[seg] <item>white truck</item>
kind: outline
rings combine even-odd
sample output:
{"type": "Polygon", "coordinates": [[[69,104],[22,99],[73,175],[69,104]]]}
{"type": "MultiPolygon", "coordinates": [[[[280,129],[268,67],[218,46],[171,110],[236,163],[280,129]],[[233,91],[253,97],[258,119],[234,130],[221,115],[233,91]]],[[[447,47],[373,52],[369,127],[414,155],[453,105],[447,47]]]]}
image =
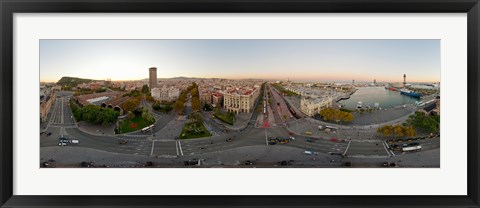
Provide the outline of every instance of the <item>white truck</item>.
{"type": "Polygon", "coordinates": [[[418,151],[422,149],[422,146],[421,145],[417,145],[415,146],[411,146],[403,147],[402,150],[404,152],[418,151]]]}

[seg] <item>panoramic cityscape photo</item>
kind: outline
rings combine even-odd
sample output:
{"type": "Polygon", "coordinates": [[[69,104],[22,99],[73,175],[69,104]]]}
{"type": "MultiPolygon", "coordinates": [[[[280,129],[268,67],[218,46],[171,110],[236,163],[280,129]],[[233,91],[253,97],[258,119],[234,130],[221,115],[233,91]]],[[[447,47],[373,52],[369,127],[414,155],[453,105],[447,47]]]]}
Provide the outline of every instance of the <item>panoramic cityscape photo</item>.
{"type": "Polygon", "coordinates": [[[93,40],[41,39],[40,43],[40,168],[440,168],[440,40],[420,39],[339,40],[264,39],[93,40]]]}

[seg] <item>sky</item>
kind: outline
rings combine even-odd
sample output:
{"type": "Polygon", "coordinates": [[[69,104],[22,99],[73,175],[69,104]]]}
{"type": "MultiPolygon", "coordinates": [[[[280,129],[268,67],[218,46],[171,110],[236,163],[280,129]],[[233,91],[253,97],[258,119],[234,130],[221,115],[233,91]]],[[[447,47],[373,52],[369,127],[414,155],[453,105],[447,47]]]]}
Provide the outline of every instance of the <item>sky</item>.
{"type": "Polygon", "coordinates": [[[148,78],[148,67],[157,67],[157,78],[186,77],[241,79],[251,78],[281,80],[341,82],[373,82],[374,78],[378,82],[403,82],[403,74],[407,74],[407,82],[440,82],[440,40],[239,40],[231,39],[225,40],[216,39],[212,40],[40,40],[40,82],[55,82],[64,76],[95,79],[100,80],[109,79],[113,81],[120,80],[136,80],[148,78]]]}

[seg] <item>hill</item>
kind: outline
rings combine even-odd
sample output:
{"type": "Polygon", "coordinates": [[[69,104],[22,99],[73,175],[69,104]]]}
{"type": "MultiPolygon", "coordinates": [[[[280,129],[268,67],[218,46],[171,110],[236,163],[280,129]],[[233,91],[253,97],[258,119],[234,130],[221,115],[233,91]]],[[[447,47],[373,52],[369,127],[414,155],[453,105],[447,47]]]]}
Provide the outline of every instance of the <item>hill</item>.
{"type": "Polygon", "coordinates": [[[57,82],[57,86],[58,85],[69,87],[75,87],[79,84],[83,83],[87,83],[99,81],[97,80],[88,79],[73,77],[63,77],[57,82]]]}

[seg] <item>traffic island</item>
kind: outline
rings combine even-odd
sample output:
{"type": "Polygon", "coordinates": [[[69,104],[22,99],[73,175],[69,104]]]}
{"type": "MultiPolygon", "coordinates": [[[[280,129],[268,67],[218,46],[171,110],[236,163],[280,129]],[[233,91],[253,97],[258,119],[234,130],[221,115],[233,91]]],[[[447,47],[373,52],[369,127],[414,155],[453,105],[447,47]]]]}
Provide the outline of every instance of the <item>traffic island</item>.
{"type": "Polygon", "coordinates": [[[185,124],[179,137],[181,139],[189,139],[196,138],[209,137],[213,135],[206,129],[206,127],[202,124],[204,123],[194,121],[193,122],[189,122],[185,124]]]}

